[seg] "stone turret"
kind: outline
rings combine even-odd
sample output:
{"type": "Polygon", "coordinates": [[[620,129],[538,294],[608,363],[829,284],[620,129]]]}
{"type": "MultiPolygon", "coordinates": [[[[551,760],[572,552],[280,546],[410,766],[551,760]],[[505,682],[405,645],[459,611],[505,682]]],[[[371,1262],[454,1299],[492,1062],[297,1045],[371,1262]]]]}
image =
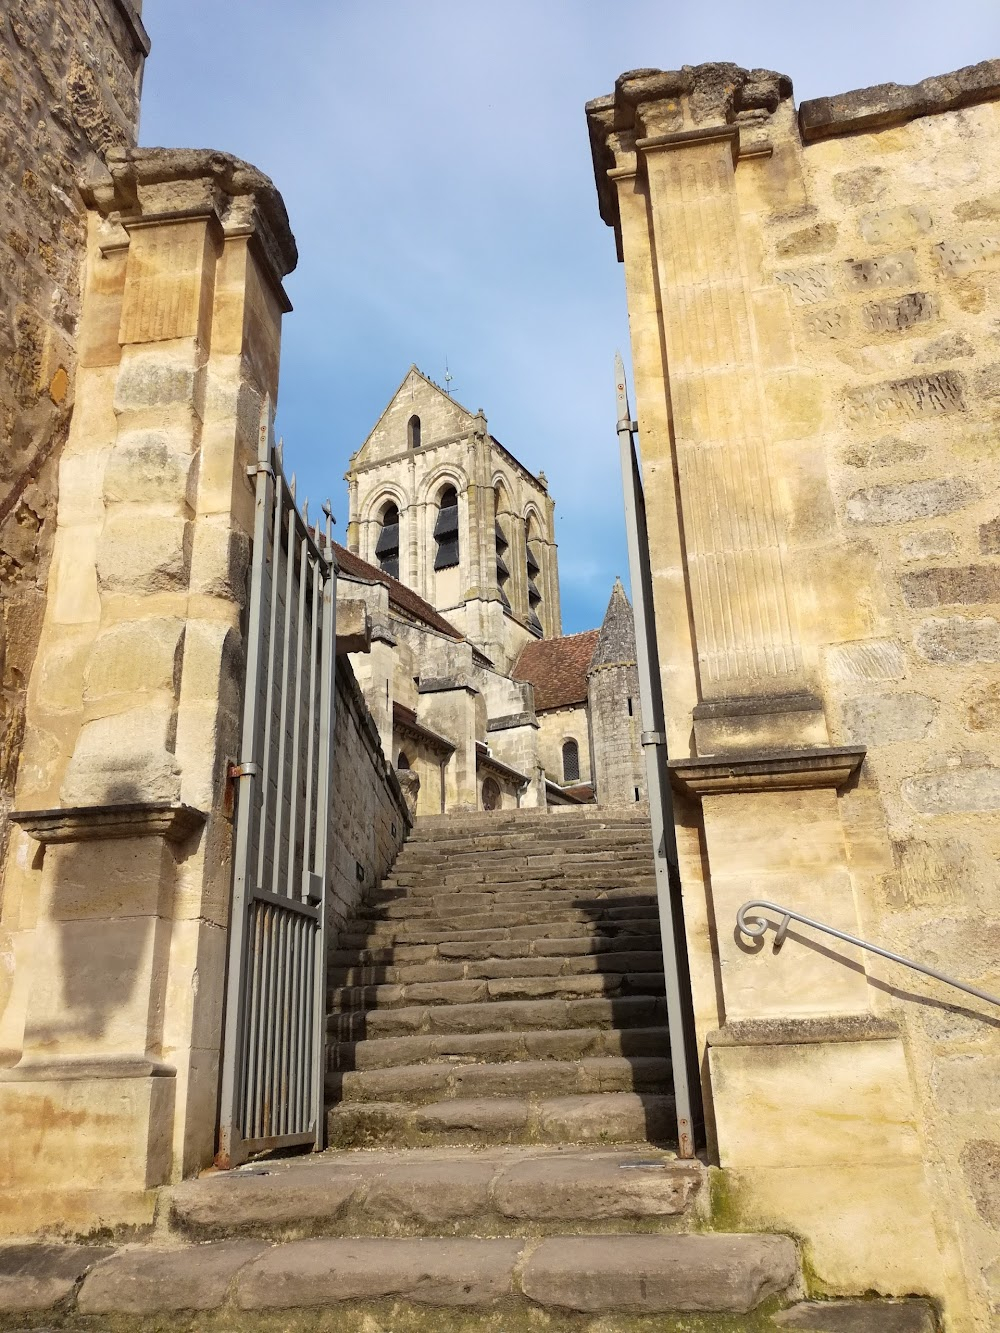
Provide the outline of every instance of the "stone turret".
{"type": "Polygon", "coordinates": [[[592,772],[598,803],[605,805],[633,804],[646,798],[646,787],[640,740],[639,690],[633,612],[620,579],[616,579],[587,674],[587,683],[592,753],[592,772]]]}

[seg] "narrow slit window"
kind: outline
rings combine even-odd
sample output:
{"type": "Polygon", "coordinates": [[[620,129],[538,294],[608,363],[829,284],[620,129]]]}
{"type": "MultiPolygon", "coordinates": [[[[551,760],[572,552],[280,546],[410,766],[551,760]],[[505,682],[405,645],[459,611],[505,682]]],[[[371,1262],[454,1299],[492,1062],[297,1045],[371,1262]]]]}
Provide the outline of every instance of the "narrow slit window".
{"type": "Polygon", "coordinates": [[[407,444],[409,449],[414,450],[418,449],[421,444],[421,422],[418,415],[412,415],[408,422],[407,429],[407,444]]]}
{"type": "Polygon", "coordinates": [[[573,738],[565,741],[562,748],[563,776],[564,783],[579,781],[580,776],[579,753],[578,743],[573,738]]]}
{"type": "Polygon", "coordinates": [[[448,487],[440,494],[439,509],[433,533],[437,546],[434,564],[435,571],[458,566],[460,557],[459,541],[458,498],[454,487],[448,487]]]}
{"type": "Polygon", "coordinates": [[[399,509],[394,503],[389,503],[383,511],[379,534],[376,544],[375,554],[380,568],[394,578],[399,578],[399,509]]]}

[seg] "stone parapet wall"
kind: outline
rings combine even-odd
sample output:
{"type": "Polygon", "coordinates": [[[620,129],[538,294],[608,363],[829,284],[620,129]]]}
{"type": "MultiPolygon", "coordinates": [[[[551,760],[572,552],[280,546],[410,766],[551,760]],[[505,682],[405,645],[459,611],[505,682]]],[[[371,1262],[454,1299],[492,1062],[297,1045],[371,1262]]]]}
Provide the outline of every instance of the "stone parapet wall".
{"type": "Polygon", "coordinates": [[[81,297],[81,268],[86,246],[85,210],[75,183],[113,148],[135,145],[143,64],[149,45],[135,6],[128,0],[17,0],[0,17],[0,175],[4,181],[0,225],[0,639],[0,844],[4,843],[23,734],[26,685],[38,643],[54,529],[58,458],[65,442],[76,387],[77,331],[81,297]]]}
{"type": "Polygon", "coordinates": [[[383,755],[379,736],[347,657],[339,657],[337,664],[336,716],[333,793],[333,873],[328,905],[328,926],[334,939],[348,918],[388,872],[412,825],[398,780],[383,755]]]}

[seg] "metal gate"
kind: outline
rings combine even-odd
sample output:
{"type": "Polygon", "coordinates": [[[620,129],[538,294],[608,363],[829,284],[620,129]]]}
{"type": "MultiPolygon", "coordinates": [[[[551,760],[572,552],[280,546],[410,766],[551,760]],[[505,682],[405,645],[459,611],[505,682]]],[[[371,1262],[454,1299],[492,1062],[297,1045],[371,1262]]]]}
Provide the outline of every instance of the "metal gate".
{"type": "Polygon", "coordinates": [[[650,805],[658,905],[666,987],[666,1000],[680,1158],[692,1158],[703,1127],[692,996],[685,938],[683,906],[670,782],[653,600],[645,501],[641,472],[633,437],[637,426],[631,419],[623,363],[618,353],[615,362],[619,444],[624,494],[628,553],[633,600],[643,748],[650,805]]]}
{"type": "Polygon", "coordinates": [[[323,1147],[325,1036],[325,913],[331,814],[335,695],[336,573],[328,505],[323,535],[297,507],[294,486],[283,474],[281,445],[275,448],[270,400],[262,408],[255,478],[256,495],[240,761],[231,771],[237,782],[233,877],[218,1157],[219,1166],[235,1166],[252,1154],[287,1146],[323,1147]]]}

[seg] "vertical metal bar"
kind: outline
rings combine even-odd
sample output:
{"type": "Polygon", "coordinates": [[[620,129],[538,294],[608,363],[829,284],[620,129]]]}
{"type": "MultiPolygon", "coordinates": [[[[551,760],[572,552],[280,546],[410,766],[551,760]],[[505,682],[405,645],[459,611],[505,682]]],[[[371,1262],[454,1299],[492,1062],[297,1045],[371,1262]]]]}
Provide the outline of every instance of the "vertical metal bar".
{"type": "Polygon", "coordinates": [[[296,829],[299,804],[299,789],[302,728],[302,704],[303,650],[305,635],[305,610],[306,606],[309,544],[307,533],[303,533],[300,539],[299,572],[297,591],[297,620],[295,682],[295,693],[292,723],[293,728],[289,825],[289,844],[286,868],[286,891],[289,896],[298,898],[302,881],[301,870],[296,875],[296,829]]]}
{"type": "Polygon", "coordinates": [[[678,1128],[679,1157],[689,1158],[695,1155],[695,1137],[700,1125],[700,1092],[692,999],[685,939],[682,893],[677,854],[673,804],[668,772],[664,717],[655,625],[644,496],[633,437],[633,428],[621,355],[616,353],[617,431],[620,449],[629,561],[633,599],[642,729],[653,840],[658,905],[663,953],[669,1037],[678,1128]]]}
{"type": "MultiPolygon", "coordinates": [[[[230,918],[218,1151],[219,1164],[228,1165],[241,1156],[245,1064],[245,985],[247,962],[249,894],[253,891],[251,832],[262,792],[256,778],[240,777],[235,808],[234,875],[230,918]]],[[[270,397],[265,397],[259,421],[252,562],[240,763],[252,766],[260,757],[255,753],[262,696],[261,679],[263,660],[263,627],[268,610],[268,524],[271,481],[270,465],[273,441],[270,397]]]]}
{"type": "Polygon", "coordinates": [[[270,945],[264,995],[265,1036],[264,1069],[262,1104],[261,1136],[271,1136],[274,1117],[273,1095],[276,1025],[276,1000],[278,967],[277,912],[269,903],[266,908],[268,915],[270,945]]]}
{"type": "Polygon", "coordinates": [[[287,1095],[286,1063],[288,1054],[288,993],[290,978],[289,913],[279,909],[280,932],[279,979],[276,1013],[277,1030],[276,1045],[273,1133],[279,1135],[286,1133],[287,1095]]]}
{"type": "Polygon", "coordinates": [[[267,854],[271,846],[270,832],[273,827],[272,804],[272,759],[274,712],[276,704],[275,690],[278,644],[277,640],[278,612],[282,547],[281,535],[283,483],[279,464],[274,487],[271,574],[271,592],[269,621],[265,724],[260,769],[261,798],[257,877],[257,886],[264,886],[267,854]]]}
{"type": "Polygon", "coordinates": [[[288,777],[286,752],[290,702],[289,695],[289,679],[291,648],[291,633],[293,621],[294,544],[297,513],[293,500],[288,509],[284,620],[278,744],[277,777],[278,787],[276,801],[271,891],[277,895],[283,892],[281,881],[281,851],[288,777]]]}
{"type": "Polygon", "coordinates": [[[304,810],[303,868],[315,871],[316,865],[313,843],[313,804],[315,781],[317,710],[316,704],[317,668],[319,654],[321,565],[314,558],[310,563],[312,582],[312,600],[310,634],[307,753],[307,777],[304,810]]]}
{"type": "Polygon", "coordinates": [[[317,828],[316,868],[322,887],[313,953],[314,965],[314,996],[311,1015],[312,1058],[311,1062],[313,1110],[315,1125],[315,1148],[320,1151],[324,1145],[325,1041],[326,984],[326,901],[329,872],[328,859],[329,836],[332,818],[333,772],[335,740],[336,678],[336,619],[337,569],[332,553],[332,539],[329,517],[327,523],[327,551],[330,562],[323,585],[320,693],[320,744],[316,810],[317,828]]]}
{"type": "Polygon", "coordinates": [[[263,947],[263,926],[260,902],[253,904],[253,927],[251,951],[244,988],[248,995],[250,1011],[245,1050],[247,1072],[244,1091],[245,1107],[242,1118],[245,1136],[249,1135],[259,1090],[258,1059],[261,1014],[260,1005],[260,988],[258,982],[260,959],[263,947]]]}
{"type": "Polygon", "coordinates": [[[305,918],[298,916],[295,921],[294,950],[295,985],[293,994],[294,1016],[294,1031],[293,1054],[294,1064],[291,1096],[292,1106],[292,1124],[296,1133],[302,1132],[302,1099],[304,1079],[304,1067],[309,1055],[303,1040],[303,1004],[307,997],[304,987],[304,952],[303,945],[304,933],[307,923],[305,918]]]}

